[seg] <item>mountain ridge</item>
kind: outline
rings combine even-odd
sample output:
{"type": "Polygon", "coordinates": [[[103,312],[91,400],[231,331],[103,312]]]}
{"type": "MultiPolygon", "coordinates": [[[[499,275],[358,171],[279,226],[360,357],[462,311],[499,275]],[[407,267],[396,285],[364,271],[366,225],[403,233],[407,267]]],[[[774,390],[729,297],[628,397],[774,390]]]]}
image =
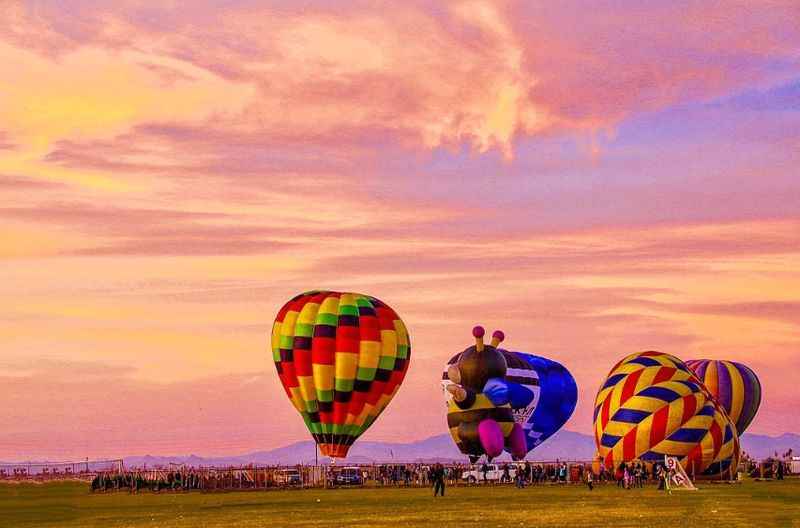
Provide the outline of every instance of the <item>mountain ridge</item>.
{"type": "MultiPolygon", "coordinates": [[[[145,467],[166,466],[170,464],[185,464],[191,466],[220,466],[313,464],[315,460],[315,448],[313,440],[305,440],[268,450],[263,450],[237,455],[226,456],[172,455],[136,455],[123,457],[125,467],[145,467]]],[[[358,441],[351,449],[348,457],[338,464],[452,461],[464,462],[467,458],[458,451],[449,434],[446,433],[411,442],[358,441]]],[[[528,459],[539,461],[570,460],[591,460],[596,453],[593,436],[562,429],[528,455],[528,459]]],[[[744,433],[741,442],[744,451],[759,460],[777,453],[781,455],[791,449],[800,454],[800,435],[793,433],[785,433],[775,436],[744,433]]],[[[51,461],[0,462],[5,465],[55,463],[51,461]]],[[[319,463],[328,463],[327,459],[319,457],[319,463]]],[[[509,456],[505,454],[499,458],[503,460],[509,456]]]]}

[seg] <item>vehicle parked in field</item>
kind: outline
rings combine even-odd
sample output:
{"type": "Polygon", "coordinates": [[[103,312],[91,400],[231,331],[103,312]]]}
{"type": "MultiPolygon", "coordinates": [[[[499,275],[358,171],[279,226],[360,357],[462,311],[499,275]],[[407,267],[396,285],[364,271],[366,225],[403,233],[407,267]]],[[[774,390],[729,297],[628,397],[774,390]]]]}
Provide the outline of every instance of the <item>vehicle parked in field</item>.
{"type": "Polygon", "coordinates": [[[281,469],[275,472],[275,480],[276,484],[281,485],[302,485],[302,480],[301,475],[297,469],[281,469]]]}
{"type": "Polygon", "coordinates": [[[335,485],[361,485],[363,482],[360,467],[350,466],[352,467],[343,467],[337,470],[334,479],[335,485]]]}
{"type": "MultiPolygon", "coordinates": [[[[485,480],[489,482],[500,482],[503,477],[505,464],[485,464],[485,469],[483,464],[477,464],[462,473],[462,480],[471,483],[479,483],[485,480]]],[[[513,482],[516,474],[516,466],[509,463],[509,482],[513,482]]]]}

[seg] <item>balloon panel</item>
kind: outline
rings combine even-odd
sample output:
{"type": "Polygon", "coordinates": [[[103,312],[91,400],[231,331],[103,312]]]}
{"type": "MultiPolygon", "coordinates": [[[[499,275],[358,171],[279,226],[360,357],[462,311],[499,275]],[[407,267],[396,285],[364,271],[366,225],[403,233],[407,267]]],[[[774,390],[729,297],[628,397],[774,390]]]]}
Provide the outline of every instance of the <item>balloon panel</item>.
{"type": "Polygon", "coordinates": [[[364,294],[323,291],[311,291],[296,296],[282,307],[275,320],[272,331],[272,354],[281,382],[288,397],[301,416],[324,456],[345,457],[351,444],[373,423],[396,393],[408,368],[411,350],[408,333],[402,321],[390,307],[376,298],[364,294]]]}
{"type": "Polygon", "coordinates": [[[723,434],[723,444],[717,457],[698,477],[706,479],[723,480],[730,480],[735,479],[741,453],[739,438],[736,433],[735,426],[729,422],[723,434]]]}
{"type": "Polygon", "coordinates": [[[527,362],[538,377],[540,391],[538,401],[532,402],[533,410],[531,414],[522,424],[524,430],[529,451],[534,449],[560,429],[570,417],[574,411],[577,401],[577,386],[571,373],[560,363],[535,355],[518,352],[512,352],[527,362]]]}

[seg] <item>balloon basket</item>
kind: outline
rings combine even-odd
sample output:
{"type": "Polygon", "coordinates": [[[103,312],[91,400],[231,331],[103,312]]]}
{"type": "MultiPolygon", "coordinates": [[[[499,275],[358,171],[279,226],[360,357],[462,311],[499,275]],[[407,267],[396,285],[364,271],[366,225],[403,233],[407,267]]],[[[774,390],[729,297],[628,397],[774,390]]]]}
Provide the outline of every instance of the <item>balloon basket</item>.
{"type": "Polygon", "coordinates": [[[350,446],[346,445],[338,444],[320,444],[320,451],[322,455],[327,456],[331,458],[345,458],[350,446]]]}

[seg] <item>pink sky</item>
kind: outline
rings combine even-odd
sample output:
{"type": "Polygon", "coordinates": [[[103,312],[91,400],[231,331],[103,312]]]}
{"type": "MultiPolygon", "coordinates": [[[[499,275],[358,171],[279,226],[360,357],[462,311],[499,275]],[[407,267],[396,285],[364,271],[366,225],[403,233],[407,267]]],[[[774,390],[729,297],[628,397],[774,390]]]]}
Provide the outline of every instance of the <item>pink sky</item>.
{"type": "Polygon", "coordinates": [[[406,321],[413,343],[413,363],[398,396],[363,439],[407,441],[447,432],[438,380],[444,361],[470,343],[473,324],[505,330],[508,347],[556,358],[574,373],[581,391],[578,409],[566,428],[589,434],[593,395],[611,365],[627,353],[653,348],[685,358],[706,357],[744,361],[760,375],[765,400],[749,431],[770,434],[800,431],[800,393],[794,383],[800,364],[800,8],[796,0],[645,3],[636,8],[620,2],[365,2],[263,2],[251,0],[174,2],[10,1],[0,7],[0,260],[0,351],[0,459],[100,457],[150,453],[230,454],[267,449],[308,437],[281,389],[267,349],[272,319],[284,301],[303,290],[322,288],[369,293],[389,303],[406,321]]]}

